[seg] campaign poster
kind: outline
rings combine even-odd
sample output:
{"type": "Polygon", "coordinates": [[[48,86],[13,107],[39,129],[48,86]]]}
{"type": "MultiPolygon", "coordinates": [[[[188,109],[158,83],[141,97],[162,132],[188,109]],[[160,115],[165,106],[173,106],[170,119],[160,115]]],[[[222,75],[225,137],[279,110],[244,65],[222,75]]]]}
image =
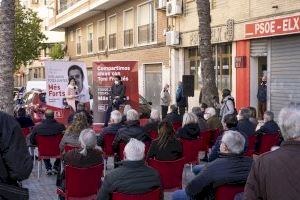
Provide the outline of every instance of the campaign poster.
{"type": "Polygon", "coordinates": [[[77,91],[77,95],[76,100],[83,103],[88,103],[90,98],[89,95],[89,90],[88,85],[86,65],[82,62],[57,61],[45,61],[46,90],[46,104],[50,109],[54,109],[55,113],[55,119],[64,118],[65,114],[64,112],[71,109],[66,109],[69,107],[65,97],[67,90],[70,78],[74,78],[76,83],[77,91]]]}
{"type": "Polygon", "coordinates": [[[139,104],[138,81],[138,65],[137,61],[99,61],[93,63],[93,75],[94,97],[94,104],[93,108],[94,114],[94,123],[104,123],[106,113],[110,100],[110,96],[111,88],[113,84],[114,80],[114,76],[121,76],[121,82],[125,85],[126,89],[125,95],[126,99],[125,104],[129,104],[134,109],[138,110],[139,104]]]}

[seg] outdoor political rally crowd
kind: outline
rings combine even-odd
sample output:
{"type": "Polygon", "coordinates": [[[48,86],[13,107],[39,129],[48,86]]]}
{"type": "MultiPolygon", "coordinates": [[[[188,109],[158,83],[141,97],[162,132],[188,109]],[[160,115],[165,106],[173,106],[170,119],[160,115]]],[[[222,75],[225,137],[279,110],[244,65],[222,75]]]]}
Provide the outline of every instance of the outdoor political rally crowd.
{"type": "Polygon", "coordinates": [[[93,119],[83,103],[78,103],[76,110],[69,118],[68,126],[58,123],[54,118],[54,112],[49,109],[45,111],[45,119],[39,124],[34,124],[24,108],[20,108],[15,118],[0,111],[0,141],[1,145],[0,174],[0,199],[27,199],[28,191],[20,186],[21,181],[27,179],[31,173],[35,156],[33,149],[37,146],[39,150],[38,161],[42,159],[48,176],[57,175],[57,191],[59,199],[67,199],[71,197],[81,197],[85,196],[89,199],[107,200],[128,199],[156,200],[164,198],[164,192],[172,191],[171,199],[175,200],[184,199],[227,200],[239,199],[254,200],[295,200],[300,198],[300,174],[298,169],[300,164],[300,106],[294,102],[280,111],[277,124],[274,120],[273,112],[260,109],[259,116],[264,121],[260,125],[254,108],[241,108],[238,112],[235,108],[235,101],[228,89],[224,89],[221,103],[216,102],[214,108],[202,103],[197,107],[192,108],[192,112],[186,112],[187,100],[182,93],[182,84],[178,86],[176,93],[176,104],[170,105],[171,100],[168,84],[161,91],[161,113],[157,110],[152,110],[149,119],[140,119],[139,113],[126,104],[122,113],[119,105],[124,105],[123,97],[125,93],[125,89],[119,77],[115,77],[115,81],[112,87],[111,100],[107,113],[108,122],[98,134],[91,127],[93,119]],[[190,165],[195,177],[189,181],[184,188],[182,184],[184,165],[190,165]],[[107,157],[114,157],[114,169],[107,171],[107,157]],[[54,164],[49,158],[55,158],[54,164]],[[200,160],[198,155],[203,155],[200,160]],[[52,151],[54,155],[48,155],[52,151]]]}

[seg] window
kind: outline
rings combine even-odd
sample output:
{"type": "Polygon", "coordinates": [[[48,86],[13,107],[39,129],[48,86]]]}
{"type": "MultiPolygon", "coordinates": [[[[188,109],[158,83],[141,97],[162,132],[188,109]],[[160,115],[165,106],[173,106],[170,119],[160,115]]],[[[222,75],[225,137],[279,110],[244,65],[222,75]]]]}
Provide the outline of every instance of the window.
{"type": "Polygon", "coordinates": [[[129,47],[133,46],[133,37],[134,19],[134,13],[133,9],[129,9],[131,10],[124,11],[124,16],[123,20],[124,24],[124,47],[129,47]]]}
{"type": "Polygon", "coordinates": [[[87,47],[88,53],[93,53],[93,24],[91,24],[87,26],[87,47]]]}
{"type": "Polygon", "coordinates": [[[100,51],[104,51],[106,47],[104,46],[106,45],[105,42],[105,28],[106,30],[105,24],[105,20],[101,20],[99,21],[98,22],[98,50],[100,51]]]}
{"type": "Polygon", "coordinates": [[[46,26],[44,27],[45,31],[48,31],[48,26],[46,26]]]}
{"type": "Polygon", "coordinates": [[[44,5],[47,5],[47,0],[44,0],[44,5]]]}
{"type": "Polygon", "coordinates": [[[138,6],[138,44],[145,44],[150,43],[155,41],[155,25],[154,14],[155,10],[154,7],[153,2],[151,2],[138,6]]]}
{"type": "Polygon", "coordinates": [[[112,16],[110,17],[109,18],[109,28],[108,32],[109,42],[109,49],[116,49],[116,41],[117,25],[117,21],[116,16],[112,16]]]}
{"type": "Polygon", "coordinates": [[[81,53],[81,29],[77,29],[76,32],[76,51],[77,55],[80,55],[81,53]]]}
{"type": "Polygon", "coordinates": [[[188,66],[188,68],[186,74],[194,75],[194,85],[195,89],[200,89],[202,84],[201,76],[200,63],[200,57],[198,48],[190,48],[185,51],[186,62],[186,66],[188,66]]]}

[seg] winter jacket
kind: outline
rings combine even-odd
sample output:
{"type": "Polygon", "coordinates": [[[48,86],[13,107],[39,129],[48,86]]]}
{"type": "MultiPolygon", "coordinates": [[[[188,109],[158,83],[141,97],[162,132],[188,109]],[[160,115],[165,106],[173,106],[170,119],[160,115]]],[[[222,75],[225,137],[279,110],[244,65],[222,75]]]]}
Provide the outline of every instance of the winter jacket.
{"type": "Polygon", "coordinates": [[[299,171],[300,161],[300,141],[287,141],[282,144],[280,148],[274,151],[265,153],[260,156],[254,160],[247,182],[245,187],[244,198],[246,200],[294,200],[299,199],[300,189],[300,175],[299,171]]]}
{"type": "Polygon", "coordinates": [[[127,121],[125,127],[120,129],[119,130],[113,142],[113,149],[115,153],[118,153],[119,149],[119,144],[122,142],[126,143],[131,139],[129,138],[134,138],[143,142],[150,142],[151,140],[150,136],[145,131],[139,124],[139,121],[127,121]]]}
{"type": "Polygon", "coordinates": [[[79,138],[79,134],[64,134],[62,139],[59,145],[59,147],[62,153],[64,150],[65,146],[69,144],[70,145],[76,146],[80,146],[79,138]]]}
{"type": "Polygon", "coordinates": [[[210,117],[207,121],[208,129],[214,129],[212,130],[217,129],[222,130],[223,128],[223,126],[219,118],[215,115],[215,116],[210,117]]]}
{"type": "Polygon", "coordinates": [[[169,91],[164,89],[163,89],[160,94],[160,105],[165,106],[169,106],[171,101],[171,97],[169,91]]]}
{"type": "Polygon", "coordinates": [[[83,149],[75,149],[68,152],[66,152],[63,156],[63,160],[65,165],[70,165],[76,167],[84,168],[96,165],[103,163],[102,153],[100,150],[92,149],[88,149],[86,155],[81,154],[80,151],[83,149]]]}
{"type": "Polygon", "coordinates": [[[61,134],[65,130],[65,126],[62,124],[57,122],[56,120],[52,119],[46,119],[42,121],[41,124],[37,125],[34,127],[30,136],[30,140],[31,144],[36,145],[36,141],[35,139],[36,135],[40,135],[47,136],[61,134]]]}
{"type": "Polygon", "coordinates": [[[182,122],[182,116],[181,116],[176,112],[170,112],[172,113],[168,113],[165,119],[171,122],[172,123],[178,122],[182,122]]]}
{"type": "MultiPolygon", "coordinates": [[[[26,145],[25,139],[22,133],[21,127],[15,119],[11,116],[3,112],[0,112],[0,159],[2,159],[0,166],[0,182],[5,182],[10,184],[14,184],[18,181],[26,180],[30,175],[33,167],[33,161],[28,151],[28,147],[26,145]]],[[[1,193],[0,198],[1,200],[1,193]]]]}
{"type": "Polygon", "coordinates": [[[125,85],[122,84],[124,83],[121,83],[117,85],[115,84],[113,84],[111,88],[111,100],[114,100],[116,96],[120,96],[119,97],[120,100],[124,100],[126,89],[125,85]]]}
{"type": "Polygon", "coordinates": [[[143,126],[143,129],[148,133],[150,133],[152,131],[158,132],[158,126],[160,122],[161,121],[157,121],[150,119],[149,118],[149,122],[143,126]]]}
{"type": "Polygon", "coordinates": [[[22,128],[26,128],[35,126],[34,125],[34,123],[31,118],[26,116],[27,117],[17,117],[16,119],[21,127],[22,128]]]}
{"type": "Polygon", "coordinates": [[[114,169],[107,175],[105,177],[100,190],[97,197],[97,200],[110,200],[113,192],[119,192],[129,194],[139,194],[149,192],[157,188],[160,188],[161,186],[160,178],[158,172],[152,168],[146,165],[142,159],[141,161],[122,161],[120,166],[114,169]]]}
{"type": "Polygon", "coordinates": [[[182,157],[182,146],[179,140],[174,137],[174,138],[169,139],[168,142],[164,148],[159,148],[158,142],[160,141],[157,139],[152,141],[151,144],[150,149],[149,149],[147,158],[150,159],[150,158],[154,158],[157,160],[167,161],[170,160],[176,160],[182,157]]]}
{"type": "Polygon", "coordinates": [[[254,124],[252,122],[251,123],[249,119],[242,119],[238,121],[237,130],[242,133],[246,134],[248,137],[254,135],[255,133],[255,128],[256,128],[254,124]]]}
{"type": "Polygon", "coordinates": [[[203,117],[199,116],[198,117],[198,123],[200,130],[200,132],[206,131],[208,129],[208,125],[206,121],[203,117]]]}
{"type": "Polygon", "coordinates": [[[186,139],[192,140],[197,138],[200,134],[200,132],[199,125],[195,123],[191,124],[188,124],[183,127],[179,128],[176,133],[176,136],[177,138],[186,139]]]}
{"type": "Polygon", "coordinates": [[[259,128],[260,129],[255,132],[258,134],[268,134],[279,133],[280,129],[277,123],[273,120],[267,122],[259,128]]]}
{"type": "Polygon", "coordinates": [[[183,89],[182,85],[179,85],[176,91],[176,102],[178,107],[187,107],[187,97],[184,97],[183,94],[183,89]]]}
{"type": "Polygon", "coordinates": [[[112,124],[107,127],[105,127],[97,138],[97,144],[102,147],[104,146],[104,138],[105,134],[117,134],[118,130],[122,128],[123,128],[123,124],[121,123],[117,123],[119,124],[112,124]]]}
{"type": "Polygon", "coordinates": [[[251,166],[252,162],[252,158],[242,156],[234,154],[226,154],[228,155],[223,155],[219,158],[212,162],[208,163],[200,173],[189,183],[185,189],[187,195],[195,199],[204,199],[208,196],[212,196],[212,189],[225,184],[243,184],[246,182],[251,166]]]}
{"type": "Polygon", "coordinates": [[[220,116],[223,122],[225,116],[229,114],[233,114],[235,111],[234,98],[232,96],[228,96],[224,98],[223,101],[220,111],[220,116]]]}
{"type": "Polygon", "coordinates": [[[263,103],[267,102],[267,85],[263,84],[261,84],[260,86],[259,84],[257,96],[258,101],[263,103]]]}

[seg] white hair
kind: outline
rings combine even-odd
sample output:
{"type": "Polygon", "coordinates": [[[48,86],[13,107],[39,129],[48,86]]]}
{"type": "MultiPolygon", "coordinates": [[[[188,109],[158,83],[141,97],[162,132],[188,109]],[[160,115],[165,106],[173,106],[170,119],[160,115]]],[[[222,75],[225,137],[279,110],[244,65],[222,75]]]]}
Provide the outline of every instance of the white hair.
{"type": "Polygon", "coordinates": [[[97,139],[95,133],[92,129],[88,128],[90,129],[85,129],[81,131],[79,138],[79,142],[80,142],[82,148],[83,148],[81,152],[79,152],[83,155],[86,155],[87,153],[87,149],[97,149],[101,150],[101,148],[97,146],[97,139]]]}
{"type": "Polygon", "coordinates": [[[111,120],[114,121],[112,122],[117,124],[120,123],[122,120],[122,114],[117,110],[115,110],[111,112],[111,120]]]}
{"type": "Polygon", "coordinates": [[[158,110],[154,109],[152,109],[150,116],[150,118],[156,121],[159,121],[160,119],[160,114],[158,110]]]}
{"type": "Polygon", "coordinates": [[[127,104],[128,105],[125,105],[123,113],[126,117],[128,111],[133,108],[131,106],[127,104]]]}
{"type": "Polygon", "coordinates": [[[224,133],[221,141],[226,145],[230,153],[236,154],[240,154],[244,151],[245,143],[245,137],[237,131],[232,131],[231,130],[224,132],[224,133]]]}
{"type": "Polygon", "coordinates": [[[209,114],[210,116],[211,117],[216,115],[216,111],[215,108],[211,107],[207,107],[209,108],[206,108],[205,113],[209,114]]]}
{"type": "Polygon", "coordinates": [[[300,106],[298,105],[291,104],[290,106],[286,107],[283,108],[280,112],[278,118],[279,125],[281,130],[281,133],[285,141],[286,140],[292,140],[300,137],[300,106]]]}
{"type": "Polygon", "coordinates": [[[183,127],[186,125],[196,123],[198,123],[198,119],[196,115],[192,113],[185,113],[183,117],[182,126],[183,127]]]}
{"type": "Polygon", "coordinates": [[[144,159],[145,145],[144,143],[136,139],[133,138],[132,137],[126,145],[124,149],[124,151],[125,159],[131,161],[137,161],[142,160],[144,159]]]}
{"type": "Polygon", "coordinates": [[[137,111],[133,109],[129,109],[131,110],[128,110],[127,115],[127,121],[130,121],[139,120],[139,115],[137,111]]]}

